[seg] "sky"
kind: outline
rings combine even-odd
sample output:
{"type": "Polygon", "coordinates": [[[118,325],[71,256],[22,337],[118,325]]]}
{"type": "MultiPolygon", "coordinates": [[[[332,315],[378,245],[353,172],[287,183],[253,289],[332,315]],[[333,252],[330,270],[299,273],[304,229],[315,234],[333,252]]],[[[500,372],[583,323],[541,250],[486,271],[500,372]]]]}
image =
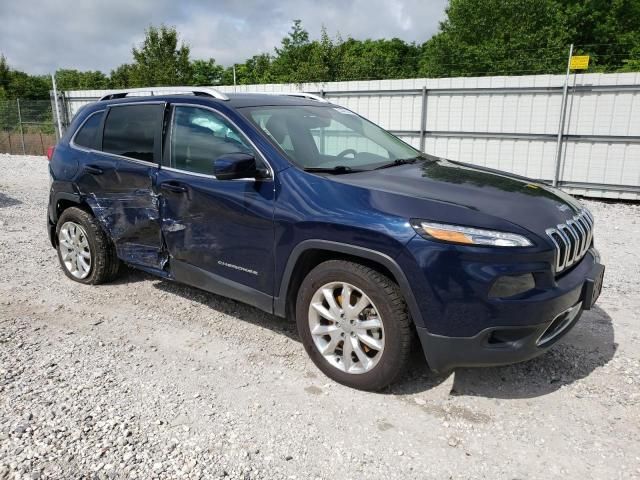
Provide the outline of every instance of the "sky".
{"type": "Polygon", "coordinates": [[[46,74],[61,68],[108,71],[132,60],[131,47],[142,42],[145,28],[163,23],[177,28],[181,39],[191,47],[191,58],[213,58],[225,66],[241,62],[255,54],[273,51],[290,29],[293,19],[300,19],[312,39],[318,38],[323,24],[333,38],[338,32],[343,38],[352,37],[357,39],[398,37],[406,41],[422,43],[436,33],[439,23],[443,18],[447,0],[222,0],[215,1],[197,0],[21,0],[2,0],[0,4],[0,53],[4,54],[10,67],[33,74],[46,74]]]}

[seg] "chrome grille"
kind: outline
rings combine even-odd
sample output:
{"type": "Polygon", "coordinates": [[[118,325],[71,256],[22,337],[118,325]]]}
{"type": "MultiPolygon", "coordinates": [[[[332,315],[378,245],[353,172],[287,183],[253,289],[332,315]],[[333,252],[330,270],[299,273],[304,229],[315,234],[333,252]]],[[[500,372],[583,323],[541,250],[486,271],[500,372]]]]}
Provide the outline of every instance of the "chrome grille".
{"type": "Polygon", "coordinates": [[[591,245],[593,237],[594,220],[592,215],[587,209],[583,209],[571,219],[562,224],[558,224],[556,227],[547,229],[546,232],[556,248],[556,273],[560,273],[567,268],[581,260],[591,245]]]}

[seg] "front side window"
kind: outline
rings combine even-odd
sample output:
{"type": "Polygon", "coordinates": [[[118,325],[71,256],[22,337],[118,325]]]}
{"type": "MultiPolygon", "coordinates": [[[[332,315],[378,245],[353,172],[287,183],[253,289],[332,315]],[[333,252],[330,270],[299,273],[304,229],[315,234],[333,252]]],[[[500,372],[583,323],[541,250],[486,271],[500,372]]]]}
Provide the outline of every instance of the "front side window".
{"type": "Polygon", "coordinates": [[[110,108],[105,123],[103,138],[103,151],[106,152],[149,162],[153,162],[156,144],[159,140],[162,119],[164,108],[164,104],[144,104],[140,105],[115,106],[110,108]]]}
{"type": "Polygon", "coordinates": [[[245,153],[257,156],[244,137],[234,126],[221,116],[210,110],[198,107],[176,106],[173,113],[169,162],[170,167],[197,173],[213,175],[213,163],[216,158],[229,153],[245,153]]]}
{"type": "Polygon", "coordinates": [[[73,141],[75,145],[91,149],[97,149],[98,147],[99,130],[102,120],[102,115],[104,111],[99,111],[91,114],[84,122],[76,134],[73,141]]]}
{"type": "Polygon", "coordinates": [[[333,106],[299,106],[288,106],[249,107],[242,109],[244,114],[264,131],[284,152],[292,162],[303,168],[331,169],[338,167],[346,167],[353,170],[363,170],[372,169],[399,160],[410,160],[421,156],[420,152],[378,126],[346,109],[333,106]]]}

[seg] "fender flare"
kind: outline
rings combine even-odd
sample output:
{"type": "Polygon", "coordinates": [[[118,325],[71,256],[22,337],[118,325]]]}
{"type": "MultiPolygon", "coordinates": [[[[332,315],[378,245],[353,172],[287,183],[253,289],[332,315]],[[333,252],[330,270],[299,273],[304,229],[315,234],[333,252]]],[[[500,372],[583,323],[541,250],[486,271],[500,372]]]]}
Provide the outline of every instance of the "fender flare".
{"type": "Polygon", "coordinates": [[[47,224],[47,230],[50,242],[53,247],[56,248],[55,233],[56,226],[58,219],[57,206],[59,201],[62,200],[68,201],[78,205],[82,204],[82,200],[80,194],[60,191],[54,193],[50,199],[47,224]]]}
{"type": "Polygon", "coordinates": [[[304,252],[311,250],[322,250],[350,255],[372,261],[380,264],[389,270],[397,282],[404,297],[414,323],[418,326],[424,326],[424,322],[414,295],[406,276],[400,266],[391,256],[378,251],[350,244],[318,239],[311,239],[303,241],[294,247],[288,259],[280,284],[278,296],[274,297],[274,314],[282,317],[286,316],[286,305],[289,286],[293,273],[299,259],[304,252]]]}
{"type": "Polygon", "coordinates": [[[78,204],[82,204],[82,200],[81,195],[76,193],[62,192],[56,192],[53,197],[51,203],[52,210],[51,214],[52,214],[51,220],[57,221],[57,217],[56,206],[60,200],[66,200],[78,204]]]}

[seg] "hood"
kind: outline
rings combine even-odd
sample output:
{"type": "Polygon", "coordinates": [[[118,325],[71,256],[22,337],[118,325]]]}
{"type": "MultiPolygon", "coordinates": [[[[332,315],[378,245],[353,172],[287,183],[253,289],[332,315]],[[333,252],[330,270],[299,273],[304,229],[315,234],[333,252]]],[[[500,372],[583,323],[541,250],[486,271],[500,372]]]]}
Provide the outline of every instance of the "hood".
{"type": "Polygon", "coordinates": [[[373,190],[415,199],[429,200],[435,203],[418,202],[422,205],[418,211],[411,209],[415,218],[454,223],[461,223],[457,214],[456,220],[447,218],[452,212],[451,207],[458,207],[465,212],[466,224],[479,227],[497,225],[505,221],[541,235],[548,229],[573,217],[582,207],[576,200],[559,190],[535,181],[507,173],[443,159],[430,159],[410,164],[359,173],[333,176],[336,181],[373,190]]]}

